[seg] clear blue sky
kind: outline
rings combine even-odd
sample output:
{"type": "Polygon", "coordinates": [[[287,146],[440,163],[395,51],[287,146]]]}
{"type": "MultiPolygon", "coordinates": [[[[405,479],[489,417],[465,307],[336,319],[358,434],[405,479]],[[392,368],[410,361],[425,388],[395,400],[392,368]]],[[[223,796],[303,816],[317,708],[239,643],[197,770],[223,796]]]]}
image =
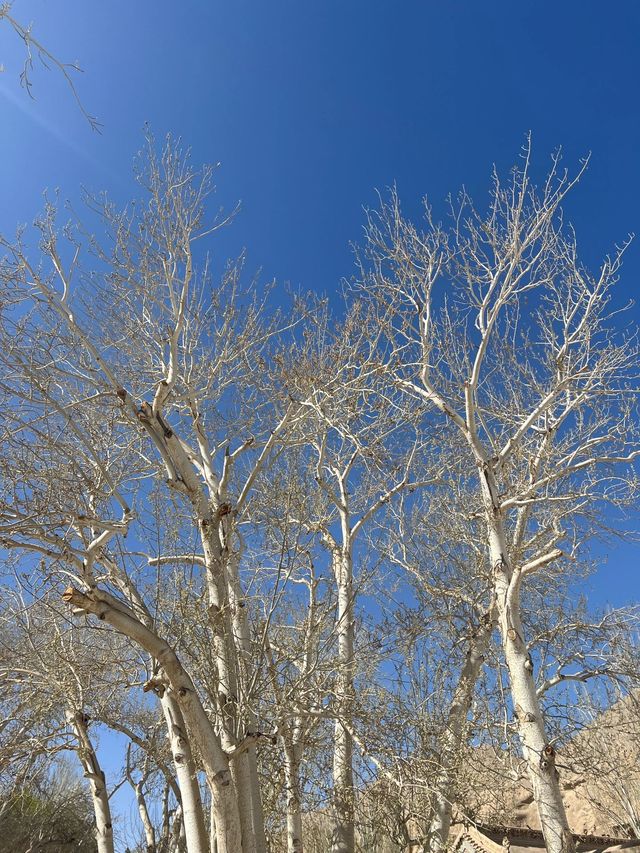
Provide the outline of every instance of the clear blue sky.
{"type": "MultiPolygon", "coordinates": [[[[603,3],[592,0],[466,0],[321,0],[186,0],[170,3],[165,0],[15,0],[12,13],[22,22],[34,21],[34,31],[59,58],[79,61],[85,71],[76,81],[85,105],[104,124],[102,136],[90,131],[58,76],[35,68],[33,103],[19,87],[20,46],[4,24],[0,26],[0,193],[0,229],[12,231],[17,221],[30,221],[40,206],[42,189],[60,186],[65,196],[76,197],[79,185],[108,190],[124,201],[130,189],[130,164],[147,120],[158,137],[169,131],[182,136],[198,161],[223,162],[218,175],[221,202],[229,206],[241,198],[244,211],[225,239],[228,252],[247,246],[250,268],[263,267],[264,275],[331,294],[353,269],[349,242],[360,238],[364,205],[376,204],[374,190],[396,182],[410,212],[426,192],[435,203],[464,183],[476,197],[486,192],[492,162],[504,169],[514,162],[526,132],[532,130],[538,169],[543,170],[549,150],[562,144],[569,165],[591,150],[591,168],[568,206],[586,256],[594,264],[614,242],[639,229],[640,153],[640,3],[636,0],[603,3]]],[[[640,596],[636,548],[617,549],[594,582],[595,599],[618,604],[640,596]]],[[[640,243],[628,252],[623,285],[625,295],[635,298],[640,270],[640,243]]]]}

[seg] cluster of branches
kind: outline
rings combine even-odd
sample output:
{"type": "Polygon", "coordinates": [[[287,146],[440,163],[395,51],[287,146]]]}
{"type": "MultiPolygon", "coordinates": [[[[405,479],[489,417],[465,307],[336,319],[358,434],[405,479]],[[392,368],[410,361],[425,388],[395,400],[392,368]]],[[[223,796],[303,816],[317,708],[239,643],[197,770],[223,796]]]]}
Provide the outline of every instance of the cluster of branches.
{"type": "MultiPolygon", "coordinates": [[[[32,23],[25,24],[13,15],[12,2],[1,2],[0,7],[0,26],[5,25],[22,44],[24,51],[24,59],[19,75],[20,84],[33,99],[33,79],[34,67],[37,61],[43,68],[56,70],[64,81],[82,115],[92,129],[99,132],[101,125],[97,118],[88,112],[77,90],[74,75],[82,70],[77,62],[64,62],[44,44],[41,40],[34,36],[32,23]]],[[[4,62],[0,66],[0,73],[5,71],[4,62]]]]}
{"type": "Polygon", "coordinates": [[[311,296],[276,310],[276,293],[244,280],[242,258],[214,276],[207,245],[229,217],[208,218],[213,170],[197,170],[171,141],[159,155],[151,140],[136,169],[141,197],[122,210],[103,197],[86,198],[91,226],[61,222],[56,205],[48,202],[34,229],[2,239],[0,326],[0,542],[5,559],[0,637],[3,720],[0,736],[0,772],[6,792],[21,791],[57,756],[75,752],[90,793],[99,853],[115,850],[110,796],[123,783],[135,792],[141,850],[221,853],[447,849],[453,818],[508,820],[508,807],[493,793],[529,786],[549,851],[570,851],[575,846],[565,811],[561,775],[579,767],[595,800],[624,829],[637,832],[638,798],[629,785],[604,799],[596,782],[609,767],[592,739],[575,737],[590,721],[584,702],[634,695],[637,612],[631,608],[597,614],[570,592],[588,572],[591,543],[629,529],[638,496],[637,344],[634,330],[617,317],[614,291],[623,252],[606,259],[595,276],[584,269],[560,206],[574,183],[556,160],[540,191],[530,181],[529,152],[503,185],[496,175],[487,212],[478,212],[464,193],[452,206],[450,227],[435,222],[428,207],[421,229],[406,219],[393,192],[369,218],[357,278],[338,317],[311,296]],[[121,779],[109,782],[100,764],[99,737],[123,745],[121,779]]]}

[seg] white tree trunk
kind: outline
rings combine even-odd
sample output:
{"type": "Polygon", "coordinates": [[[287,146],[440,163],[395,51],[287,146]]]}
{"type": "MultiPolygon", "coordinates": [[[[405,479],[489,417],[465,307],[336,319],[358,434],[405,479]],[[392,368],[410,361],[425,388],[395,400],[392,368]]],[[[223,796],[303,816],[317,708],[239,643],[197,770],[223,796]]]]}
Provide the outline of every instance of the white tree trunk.
{"type": "Polygon", "coordinates": [[[333,568],[338,590],[338,621],[337,625],[338,647],[338,671],[336,682],[338,717],[335,726],[333,769],[333,814],[334,823],[331,845],[331,853],[354,853],[355,845],[354,793],[353,786],[353,740],[351,735],[353,707],[354,653],[354,614],[352,557],[350,542],[333,551],[333,568]]]}
{"type": "Polygon", "coordinates": [[[160,700],[167,727],[167,732],[181,796],[182,816],[186,845],[188,853],[208,853],[209,847],[205,826],[201,795],[194,762],[183,716],[178,704],[169,691],[164,691],[160,700]]]}
{"type": "Polygon", "coordinates": [[[498,619],[520,740],[548,853],[573,853],[575,846],[568,824],[555,763],[555,752],[552,746],[548,743],[520,614],[519,578],[513,575],[497,484],[490,462],[481,465],[480,480],[486,515],[489,550],[493,573],[498,619]]]}
{"type": "Polygon", "coordinates": [[[82,709],[73,709],[67,714],[77,736],[78,745],[76,750],[84,771],[84,775],[89,781],[95,820],[95,830],[98,853],[114,853],[112,821],[108,794],[105,782],[105,775],[101,768],[99,761],[88,732],[88,720],[82,709]]]}
{"type": "MultiPolygon", "coordinates": [[[[232,618],[233,635],[236,645],[237,683],[236,687],[237,695],[243,697],[243,708],[238,707],[239,724],[242,734],[256,731],[257,721],[251,707],[252,697],[248,695],[252,662],[250,633],[245,604],[240,582],[238,559],[226,560],[229,602],[232,618]]],[[[243,784],[236,787],[244,793],[246,802],[240,799],[241,817],[245,814],[243,825],[243,838],[251,838],[246,853],[267,853],[267,845],[264,826],[264,817],[258,771],[256,746],[251,745],[241,759],[243,784]]],[[[232,533],[231,525],[227,523],[224,527],[225,543],[228,543],[232,533]]]]}
{"type": "MultiPolygon", "coordinates": [[[[234,578],[230,577],[234,568],[229,557],[229,549],[223,545],[224,538],[230,536],[226,524],[220,524],[219,512],[213,515],[207,502],[203,507],[204,511],[198,523],[204,554],[209,604],[210,620],[213,631],[219,684],[218,693],[219,717],[221,721],[220,733],[223,748],[230,752],[238,745],[238,734],[243,735],[247,728],[239,707],[240,680],[246,619],[238,612],[244,609],[234,578]]],[[[233,762],[232,771],[242,835],[243,853],[266,853],[266,847],[259,850],[256,843],[255,825],[264,833],[261,803],[259,816],[255,814],[250,763],[250,756],[245,752],[233,762]]]]}
{"type": "Polygon", "coordinates": [[[476,686],[481,670],[494,626],[491,614],[487,614],[485,621],[476,629],[471,638],[465,661],[458,680],[447,719],[447,726],[441,742],[438,771],[434,784],[434,809],[429,831],[429,851],[443,851],[447,849],[451,823],[455,781],[466,730],[468,714],[472,704],[476,686]]]}
{"type": "Polygon", "coordinates": [[[303,853],[303,832],[299,774],[300,760],[300,745],[287,743],[285,739],[284,749],[286,794],[287,822],[287,853],[303,853]]]}
{"type": "Polygon", "coordinates": [[[184,833],[184,824],[182,818],[182,811],[180,805],[174,813],[173,822],[171,829],[171,853],[181,853],[186,844],[184,833]]]}
{"type": "Polygon", "coordinates": [[[235,787],[238,792],[238,806],[242,831],[243,853],[256,853],[256,847],[253,823],[253,815],[251,795],[251,779],[247,751],[235,758],[232,764],[232,771],[235,787]]]}
{"type": "Polygon", "coordinates": [[[255,746],[251,746],[248,751],[248,757],[253,824],[256,848],[256,853],[267,853],[267,842],[264,821],[264,812],[257,759],[257,750],[255,746]]]}
{"type": "Polygon", "coordinates": [[[144,829],[147,853],[156,853],[156,847],[155,830],[150,818],[143,790],[143,779],[136,783],[134,787],[137,805],[141,821],[144,829]]]}
{"type": "Polygon", "coordinates": [[[156,659],[166,674],[170,689],[181,710],[190,734],[199,750],[213,795],[214,814],[218,833],[218,853],[244,853],[236,790],[232,782],[228,756],[223,749],[214,728],[203,707],[193,683],[171,647],[142,623],[130,609],[104,591],[93,589],[85,594],[69,586],[63,595],[64,600],[71,605],[96,615],[137,643],[156,659]]]}

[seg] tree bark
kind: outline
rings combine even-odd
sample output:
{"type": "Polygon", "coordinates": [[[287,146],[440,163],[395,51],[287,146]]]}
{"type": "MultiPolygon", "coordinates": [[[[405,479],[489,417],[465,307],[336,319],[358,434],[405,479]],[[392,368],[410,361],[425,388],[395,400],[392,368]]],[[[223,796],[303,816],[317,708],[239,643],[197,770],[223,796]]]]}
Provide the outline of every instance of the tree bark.
{"type": "Polygon", "coordinates": [[[333,801],[334,823],[331,845],[331,853],[355,853],[355,824],[353,778],[353,740],[351,735],[354,695],[354,629],[353,572],[351,547],[348,541],[342,547],[333,549],[333,568],[338,590],[338,620],[337,625],[338,647],[338,670],[336,686],[338,717],[335,726],[333,769],[333,801]]]}
{"type": "Polygon", "coordinates": [[[95,830],[98,853],[114,853],[112,821],[108,794],[105,782],[105,777],[88,732],[88,719],[82,709],[71,709],[68,715],[77,737],[78,745],[76,750],[84,771],[84,776],[89,780],[95,819],[95,830]]]}
{"type": "MultiPolygon", "coordinates": [[[[232,616],[232,626],[236,647],[237,687],[238,695],[242,695],[245,707],[236,709],[240,718],[235,728],[240,727],[242,734],[257,730],[257,721],[251,707],[251,696],[249,696],[250,670],[252,663],[250,634],[245,603],[240,583],[238,559],[226,559],[226,570],[228,577],[228,587],[229,603],[232,616]]],[[[247,837],[251,837],[251,846],[247,848],[247,853],[267,853],[267,845],[264,826],[264,818],[257,762],[257,751],[255,745],[251,745],[240,758],[244,782],[236,787],[244,792],[246,803],[240,802],[246,813],[246,824],[243,822],[243,839],[246,828],[247,837]]],[[[231,523],[223,524],[224,552],[228,557],[228,544],[233,532],[231,523]]]]}
{"type": "MultiPolygon", "coordinates": [[[[225,750],[232,751],[238,744],[238,739],[256,727],[251,724],[255,721],[249,709],[239,707],[239,696],[244,695],[248,680],[246,674],[250,652],[249,631],[235,563],[230,555],[229,544],[231,533],[230,510],[221,517],[219,509],[217,514],[207,515],[198,521],[204,553],[212,628],[214,632],[219,684],[218,699],[220,715],[222,744],[225,750]]],[[[243,839],[243,853],[266,853],[263,811],[257,776],[257,758],[254,746],[236,758],[232,767],[243,839]]]]}
{"type": "Polygon", "coordinates": [[[165,690],[160,700],[167,727],[167,732],[180,792],[185,839],[188,853],[208,853],[209,845],[207,837],[200,789],[198,783],[194,761],[184,719],[178,704],[169,691],[165,690]]]}
{"type": "Polygon", "coordinates": [[[285,779],[287,798],[286,802],[287,814],[287,853],[303,853],[303,832],[299,774],[300,762],[300,745],[289,743],[285,740],[284,749],[285,779]]]}
{"type": "Polygon", "coordinates": [[[143,780],[139,780],[134,786],[135,795],[141,821],[145,832],[146,848],[147,853],[156,853],[156,849],[155,830],[150,818],[143,790],[143,780]]]}
{"type": "Polygon", "coordinates": [[[519,736],[547,849],[551,853],[573,853],[575,846],[568,823],[555,763],[555,749],[548,743],[520,614],[520,572],[514,573],[511,562],[497,484],[491,460],[480,464],[480,482],[486,517],[489,552],[492,567],[498,619],[519,736]]]}
{"type": "Polygon", "coordinates": [[[256,853],[267,853],[267,842],[264,821],[264,810],[262,800],[262,795],[258,770],[257,755],[257,750],[255,746],[251,746],[248,751],[248,759],[254,833],[255,837],[256,853]]]}

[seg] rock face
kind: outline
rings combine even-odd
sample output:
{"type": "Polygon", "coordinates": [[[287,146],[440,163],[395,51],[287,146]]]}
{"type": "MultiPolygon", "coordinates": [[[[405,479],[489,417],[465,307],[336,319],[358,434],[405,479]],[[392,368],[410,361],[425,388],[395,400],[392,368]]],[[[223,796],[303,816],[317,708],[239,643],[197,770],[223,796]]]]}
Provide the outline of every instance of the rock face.
{"type": "MultiPolygon", "coordinates": [[[[558,752],[558,764],[565,805],[571,830],[577,835],[617,838],[640,838],[640,693],[635,692],[600,715],[558,752]]],[[[467,789],[466,807],[460,812],[470,814],[479,824],[539,830],[540,824],[532,794],[521,768],[506,756],[496,756],[493,751],[481,747],[471,750],[461,794],[467,789]],[[510,773],[513,781],[507,781],[510,773]]]]}

